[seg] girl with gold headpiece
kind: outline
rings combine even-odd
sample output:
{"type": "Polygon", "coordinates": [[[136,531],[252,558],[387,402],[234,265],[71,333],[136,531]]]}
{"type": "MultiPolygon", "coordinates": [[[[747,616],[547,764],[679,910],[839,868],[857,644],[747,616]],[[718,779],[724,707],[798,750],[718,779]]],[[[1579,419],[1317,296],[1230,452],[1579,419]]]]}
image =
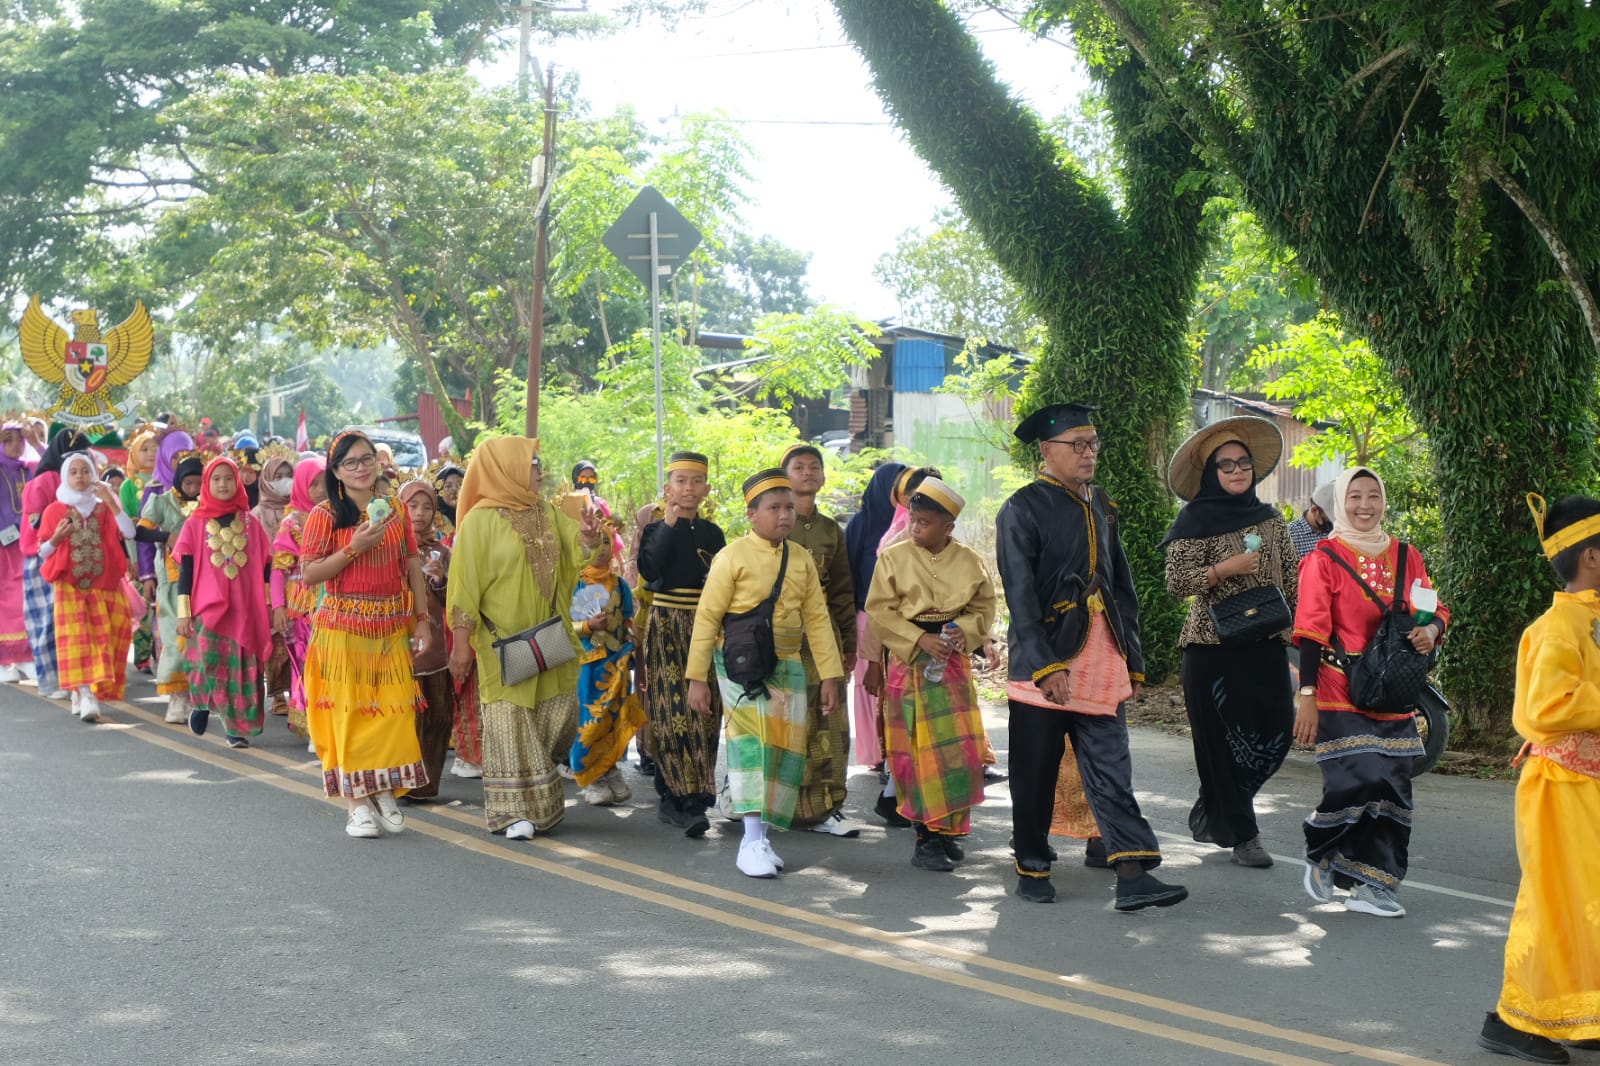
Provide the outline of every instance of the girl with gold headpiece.
{"type": "Polygon", "coordinates": [[[774,878],[784,865],[768,839],[768,827],[788,828],[793,822],[805,773],[808,715],[839,713],[843,667],[822,587],[809,552],[786,543],[795,521],[794,493],[783,471],[770,468],[751,477],[743,486],[751,532],[728,546],[713,561],[695,618],[686,676],[690,679],[688,704],[698,716],[712,714],[712,681],[720,691],[725,710],[729,788],[732,812],[744,821],[744,838],[737,857],[737,868],[749,877],[774,878]],[[719,645],[728,616],[752,612],[777,591],[770,615],[770,633],[777,662],[770,676],[753,685],[731,681],[719,645]],[[821,681],[819,707],[808,707],[805,670],[800,657],[802,639],[809,641],[821,681]]]}
{"type": "Polygon", "coordinates": [[[302,578],[308,587],[320,587],[305,666],[308,726],[323,768],[325,795],[343,797],[347,806],[346,833],[355,838],[371,838],[403,830],[405,822],[395,797],[428,783],[413,717],[423,709],[420,692],[412,673],[412,654],[439,636],[431,633],[426,584],[414,534],[396,502],[373,494],[380,475],[377,451],[364,435],[347,430],[331,441],[323,477],[327,496],[307,517],[302,540],[302,578]]]}
{"type": "Polygon", "coordinates": [[[574,597],[573,622],[582,646],[578,684],[579,718],[577,735],[569,754],[569,765],[588,805],[608,806],[627,801],[632,795],[619,766],[633,736],[644,722],[644,712],[632,690],[632,658],[635,648],[631,630],[635,607],[631,589],[612,569],[615,524],[608,522],[599,545],[580,574],[574,597]]]}
{"type": "Polygon", "coordinates": [[[1516,795],[1516,842],[1522,877],[1504,951],[1504,978],[1496,1010],[1487,1013],[1478,1041],[1485,1049],[1535,1062],[1565,1063],[1570,1057],[1557,1041],[1593,1044],[1600,1036],[1600,918],[1594,902],[1600,895],[1600,854],[1594,847],[1594,827],[1600,823],[1600,500],[1570,495],[1546,509],[1543,498],[1529,494],[1544,553],[1566,588],[1555,593],[1550,608],[1524,631],[1518,650],[1513,725],[1525,740],[1516,795]]]}
{"type": "Polygon", "coordinates": [[[247,737],[262,733],[264,676],[272,642],[266,590],[270,561],[269,543],[260,522],[249,512],[248,497],[235,461],[226,455],[214,459],[203,469],[199,503],[176,540],[173,551],[178,561],[179,634],[185,645],[185,669],[191,700],[189,727],[197,736],[204,733],[212,713],[222,717],[229,747],[248,747],[247,737]]]}
{"type": "Polygon", "coordinates": [[[585,556],[596,548],[602,535],[596,514],[588,509],[576,523],[542,495],[545,476],[536,439],[509,437],[482,442],[471,456],[457,505],[457,527],[447,600],[455,640],[449,657],[452,674],[464,683],[475,665],[479,683],[485,813],[488,831],[523,840],[558,824],[564,816],[563,785],[555,763],[571,746],[577,724],[577,662],[572,662],[511,685],[502,677],[493,641],[558,617],[570,638],[572,597],[585,556]]]}
{"type": "MultiPolygon", "coordinates": [[[[136,429],[127,446],[126,480],[122,483],[119,496],[124,511],[136,524],[140,518],[144,492],[154,478],[160,431],[157,426],[146,424],[136,429]]],[[[133,641],[134,666],[145,673],[151,672],[155,641],[155,609],[150,605],[142,614],[133,641]]],[[[127,545],[130,578],[137,582],[139,578],[137,542],[131,539],[127,545]]]]}
{"type": "MultiPolygon", "coordinates": [[[[270,580],[270,598],[274,634],[284,644],[290,673],[288,723],[291,732],[309,741],[306,713],[304,668],[311,635],[311,616],[316,604],[316,592],[306,586],[301,573],[301,547],[305,523],[311,512],[326,499],[324,476],[326,461],[321,455],[300,460],[295,469],[289,507],[285,511],[272,545],[273,565],[270,580]]],[[[312,743],[308,750],[316,751],[312,743]]]]}
{"type": "Polygon", "coordinates": [[[133,620],[124,588],[125,568],[122,541],[135,530],[110,487],[97,478],[93,461],[85,453],[73,453],[64,460],[56,501],[44,510],[39,528],[42,574],[54,587],[55,632],[60,683],[71,695],[73,710],[86,722],[99,721],[99,699],[122,699],[133,620]]]}
{"type": "MultiPolygon", "coordinates": [[[[1333,533],[1300,563],[1294,635],[1300,652],[1300,687],[1296,700],[1295,741],[1315,745],[1324,790],[1320,804],[1305,820],[1306,853],[1304,889],[1316,903],[1332,902],[1335,887],[1350,889],[1346,910],[1395,919],[1406,914],[1396,895],[1405,876],[1413,815],[1411,763],[1425,751],[1413,713],[1382,713],[1354,705],[1336,649],[1358,656],[1380,626],[1385,612],[1374,597],[1411,615],[1418,589],[1433,590],[1420,552],[1382,530],[1385,502],[1382,480],[1366,466],[1347,470],[1335,483],[1333,533]]],[[[1432,618],[1410,630],[1409,640],[1416,651],[1428,655],[1443,635],[1450,613],[1440,605],[1432,618]]]]}

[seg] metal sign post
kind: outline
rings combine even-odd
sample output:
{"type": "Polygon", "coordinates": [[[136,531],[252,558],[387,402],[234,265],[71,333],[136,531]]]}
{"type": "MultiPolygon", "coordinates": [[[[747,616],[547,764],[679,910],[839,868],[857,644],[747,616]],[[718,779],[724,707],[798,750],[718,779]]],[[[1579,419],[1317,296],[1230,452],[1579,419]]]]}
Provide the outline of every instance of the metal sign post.
{"type": "Polygon", "coordinates": [[[664,485],[664,397],[660,324],[660,241],[658,211],[651,211],[649,217],[652,336],[654,370],[657,485],[664,485]]]}

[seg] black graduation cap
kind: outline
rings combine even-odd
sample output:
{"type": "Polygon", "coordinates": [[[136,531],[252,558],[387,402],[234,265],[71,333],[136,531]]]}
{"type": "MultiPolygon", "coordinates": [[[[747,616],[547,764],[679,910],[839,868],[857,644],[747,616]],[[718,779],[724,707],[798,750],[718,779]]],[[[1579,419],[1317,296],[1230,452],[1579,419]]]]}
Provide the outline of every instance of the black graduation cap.
{"type": "Polygon", "coordinates": [[[1093,417],[1096,407],[1078,403],[1057,403],[1039,409],[1028,416],[1015,428],[1014,435],[1020,442],[1027,443],[1049,439],[1070,429],[1093,425],[1093,417]]]}

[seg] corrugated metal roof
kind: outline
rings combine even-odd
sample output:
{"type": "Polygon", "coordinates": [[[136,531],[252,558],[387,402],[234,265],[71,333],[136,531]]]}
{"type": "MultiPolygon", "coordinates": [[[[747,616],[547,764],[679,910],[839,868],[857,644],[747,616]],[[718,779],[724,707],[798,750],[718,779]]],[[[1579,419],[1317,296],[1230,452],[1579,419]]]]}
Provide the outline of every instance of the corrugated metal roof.
{"type": "Polygon", "coordinates": [[[903,338],[896,341],[894,352],[894,387],[898,393],[930,393],[944,382],[947,369],[946,347],[944,341],[903,338]]]}

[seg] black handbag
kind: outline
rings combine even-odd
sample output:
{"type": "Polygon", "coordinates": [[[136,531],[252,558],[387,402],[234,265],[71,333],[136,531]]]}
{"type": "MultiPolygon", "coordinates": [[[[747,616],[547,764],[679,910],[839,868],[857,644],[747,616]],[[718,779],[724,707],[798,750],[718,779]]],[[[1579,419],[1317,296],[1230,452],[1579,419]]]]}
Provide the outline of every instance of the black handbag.
{"type": "Polygon", "coordinates": [[[789,555],[789,546],[786,540],[783,545],[779,573],[768,597],[750,611],[725,615],[723,622],[723,658],[724,672],[729,681],[742,686],[741,699],[767,698],[770,694],[765,683],[774,673],[778,664],[773,625],[774,610],[782,587],[789,555]]]}
{"type": "Polygon", "coordinates": [[[1416,651],[1407,638],[1416,622],[1403,606],[1408,545],[1402,542],[1399,546],[1394,600],[1387,604],[1373,591],[1352,567],[1326,546],[1318,547],[1350,574],[1365,593],[1384,613],[1377,630],[1359,655],[1352,656],[1333,635],[1333,658],[1347,676],[1351,704],[1358,708],[1379,713],[1402,714],[1413,711],[1424,692],[1438,649],[1425,655],[1416,651]]]}
{"type": "Polygon", "coordinates": [[[1274,584],[1265,584],[1244,590],[1208,606],[1208,611],[1220,643],[1224,645],[1235,645],[1255,642],[1272,637],[1291,627],[1294,618],[1280,588],[1274,584]]]}

